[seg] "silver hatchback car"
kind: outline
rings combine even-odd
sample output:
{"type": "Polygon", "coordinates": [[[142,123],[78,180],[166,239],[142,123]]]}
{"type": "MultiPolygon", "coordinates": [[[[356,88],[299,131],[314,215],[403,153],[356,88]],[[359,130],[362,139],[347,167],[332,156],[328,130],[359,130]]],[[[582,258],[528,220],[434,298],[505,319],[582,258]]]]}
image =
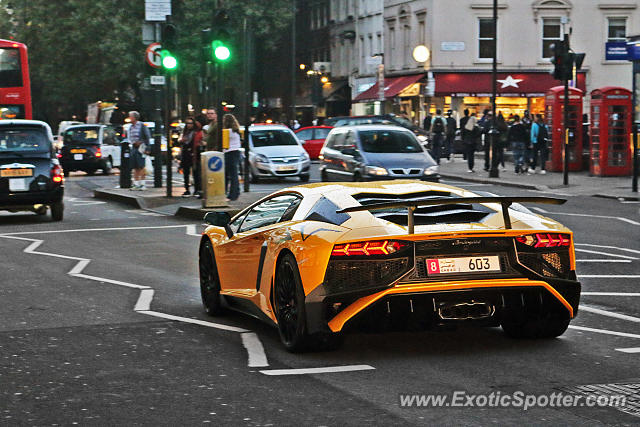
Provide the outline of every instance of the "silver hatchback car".
{"type": "Polygon", "coordinates": [[[257,182],[260,178],[275,177],[298,177],[303,182],[308,182],[310,175],[310,160],[309,156],[296,136],[290,129],[283,125],[254,125],[249,128],[250,140],[249,161],[252,182],[257,182]]]}

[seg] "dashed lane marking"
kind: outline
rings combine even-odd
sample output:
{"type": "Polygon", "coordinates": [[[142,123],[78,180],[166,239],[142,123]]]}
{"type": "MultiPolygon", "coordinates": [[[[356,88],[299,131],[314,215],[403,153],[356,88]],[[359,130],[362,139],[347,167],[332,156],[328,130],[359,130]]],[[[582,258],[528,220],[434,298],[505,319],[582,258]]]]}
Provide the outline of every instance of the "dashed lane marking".
{"type": "Polygon", "coordinates": [[[618,313],[608,311],[588,306],[582,304],[579,306],[579,310],[589,312],[600,315],[619,319],[633,322],[640,323],[640,318],[618,313]]]}
{"type": "Polygon", "coordinates": [[[604,329],[599,329],[579,326],[569,325],[570,330],[571,329],[588,332],[598,333],[623,337],[640,339],[640,335],[636,334],[632,334],[623,332],[612,331],[604,329]]]}
{"type": "Polygon", "coordinates": [[[589,263],[630,263],[633,261],[629,260],[621,260],[601,259],[585,259],[583,260],[576,260],[576,262],[589,263]]]}
{"type": "Polygon", "coordinates": [[[592,244],[580,243],[575,243],[575,246],[593,247],[598,248],[611,249],[638,254],[640,254],[640,250],[631,249],[627,248],[623,248],[615,246],[601,245],[592,244]]]}
{"type": "Polygon", "coordinates": [[[551,212],[539,207],[532,207],[531,209],[541,213],[553,215],[561,215],[570,216],[585,217],[607,219],[613,219],[628,223],[634,225],[640,225],[640,222],[635,221],[627,218],[614,216],[607,216],[584,214],[573,213],[555,212],[551,212]]]}
{"type": "Polygon", "coordinates": [[[635,297],[640,297],[640,293],[634,292],[629,293],[621,292],[581,292],[581,295],[586,296],[614,296],[635,297]]]}
{"type": "Polygon", "coordinates": [[[261,370],[260,373],[271,376],[286,375],[318,374],[327,373],[358,371],[369,370],[375,370],[374,366],[366,365],[347,365],[343,366],[324,367],[316,368],[285,369],[269,370],[261,370]]]}
{"type": "Polygon", "coordinates": [[[241,334],[242,342],[247,351],[248,355],[248,367],[265,367],[269,366],[263,346],[256,333],[250,332],[245,332],[241,334]]]}
{"type": "Polygon", "coordinates": [[[636,347],[634,348],[616,348],[615,350],[620,352],[629,353],[640,353],[640,347],[636,347]]]}
{"type": "Polygon", "coordinates": [[[128,227],[102,228],[74,229],[57,230],[39,231],[4,233],[0,234],[0,237],[9,236],[36,234],[40,235],[43,234],[55,234],[64,233],[85,232],[108,231],[121,231],[136,230],[157,229],[161,229],[182,228],[189,227],[186,225],[169,225],[167,226],[150,226],[128,227]]]}
{"type": "Polygon", "coordinates": [[[590,250],[589,249],[575,248],[575,251],[578,252],[593,254],[598,255],[604,255],[613,257],[617,258],[621,258],[631,260],[636,260],[640,259],[640,258],[635,257],[626,255],[615,254],[606,252],[590,250]]]}
{"type": "Polygon", "coordinates": [[[613,279],[639,279],[640,275],[578,275],[578,278],[594,278],[613,279]]]}

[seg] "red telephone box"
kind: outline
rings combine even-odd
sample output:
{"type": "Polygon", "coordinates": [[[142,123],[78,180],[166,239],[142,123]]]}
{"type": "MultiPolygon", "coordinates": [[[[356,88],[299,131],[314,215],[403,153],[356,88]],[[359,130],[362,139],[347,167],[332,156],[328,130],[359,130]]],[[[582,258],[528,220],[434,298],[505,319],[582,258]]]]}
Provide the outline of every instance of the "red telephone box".
{"type": "MultiPolygon", "coordinates": [[[[563,171],[563,146],[565,138],[564,131],[564,86],[557,86],[548,90],[545,100],[545,118],[547,126],[551,135],[551,143],[549,159],[546,164],[546,169],[550,171],[563,171]]],[[[574,171],[578,171],[582,170],[582,123],[583,91],[579,89],[570,87],[569,90],[569,104],[568,108],[569,114],[569,143],[567,149],[567,153],[569,160],[569,170],[574,171]]]]}
{"type": "Polygon", "coordinates": [[[632,170],[632,148],[630,136],[631,130],[632,98],[632,92],[626,89],[618,87],[604,87],[591,92],[591,117],[590,132],[591,138],[590,161],[590,173],[599,176],[619,176],[630,175],[632,170]]]}

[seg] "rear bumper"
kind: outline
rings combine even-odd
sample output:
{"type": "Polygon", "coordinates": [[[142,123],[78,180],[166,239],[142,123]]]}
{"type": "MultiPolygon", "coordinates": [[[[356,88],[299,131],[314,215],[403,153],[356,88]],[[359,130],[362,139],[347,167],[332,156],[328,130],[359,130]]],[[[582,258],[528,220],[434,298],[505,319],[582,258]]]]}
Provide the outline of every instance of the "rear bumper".
{"type": "Polygon", "coordinates": [[[12,209],[10,210],[30,209],[33,205],[40,204],[49,205],[53,203],[60,202],[63,198],[64,190],[64,186],[59,186],[52,190],[40,192],[27,192],[0,194],[0,210],[12,209]]]}
{"type": "Polygon", "coordinates": [[[415,329],[415,325],[421,325],[421,329],[448,322],[439,316],[439,310],[452,304],[482,303],[492,307],[492,315],[479,321],[499,322],[501,316],[549,312],[554,311],[570,319],[577,315],[581,286],[579,282],[559,279],[546,281],[532,280],[524,278],[494,280],[472,280],[452,282],[434,282],[419,284],[398,284],[393,287],[363,295],[320,296],[319,289],[308,295],[306,305],[307,319],[309,332],[327,331],[338,332],[348,327],[356,329],[377,329],[385,325],[394,325],[392,329],[397,330],[415,329]]]}
{"type": "Polygon", "coordinates": [[[60,160],[63,170],[68,171],[84,171],[100,169],[104,166],[104,159],[92,158],[94,159],[86,159],[81,161],[67,160],[62,159],[60,160]]]}
{"type": "Polygon", "coordinates": [[[424,175],[402,176],[391,176],[393,175],[378,176],[366,175],[362,178],[366,181],[376,181],[397,180],[416,179],[418,180],[432,182],[440,182],[440,174],[433,174],[431,175],[424,175]]]}

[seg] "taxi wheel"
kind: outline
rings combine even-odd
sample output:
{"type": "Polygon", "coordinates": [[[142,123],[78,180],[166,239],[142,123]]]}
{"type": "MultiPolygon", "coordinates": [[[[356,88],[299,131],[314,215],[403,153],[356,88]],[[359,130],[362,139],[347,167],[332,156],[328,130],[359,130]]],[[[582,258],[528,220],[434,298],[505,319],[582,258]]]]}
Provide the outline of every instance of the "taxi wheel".
{"type": "Polygon", "coordinates": [[[92,176],[95,174],[96,170],[88,170],[86,171],[87,175],[92,176]]]}
{"type": "Polygon", "coordinates": [[[102,170],[104,176],[105,175],[110,175],[112,171],[113,165],[111,158],[109,158],[105,160],[102,170]]]}
{"type": "Polygon", "coordinates": [[[537,339],[554,338],[563,334],[568,328],[570,320],[567,318],[559,318],[549,314],[547,316],[535,319],[528,319],[521,321],[502,321],[502,328],[508,337],[520,339],[537,339]]]}
{"type": "Polygon", "coordinates": [[[201,246],[199,260],[200,281],[201,297],[206,313],[211,316],[217,316],[223,313],[222,300],[220,293],[221,288],[216,264],[214,258],[213,249],[210,241],[207,241],[201,246]]]}
{"type": "Polygon", "coordinates": [[[292,254],[287,253],[283,256],[276,269],[276,277],[274,285],[274,301],[279,334],[281,341],[287,350],[294,353],[305,351],[309,348],[309,336],[306,331],[305,317],[304,294],[296,261],[292,254]]]}
{"type": "Polygon", "coordinates": [[[64,205],[62,201],[59,202],[53,203],[50,208],[51,208],[51,212],[52,220],[55,221],[63,221],[64,205]]]}

